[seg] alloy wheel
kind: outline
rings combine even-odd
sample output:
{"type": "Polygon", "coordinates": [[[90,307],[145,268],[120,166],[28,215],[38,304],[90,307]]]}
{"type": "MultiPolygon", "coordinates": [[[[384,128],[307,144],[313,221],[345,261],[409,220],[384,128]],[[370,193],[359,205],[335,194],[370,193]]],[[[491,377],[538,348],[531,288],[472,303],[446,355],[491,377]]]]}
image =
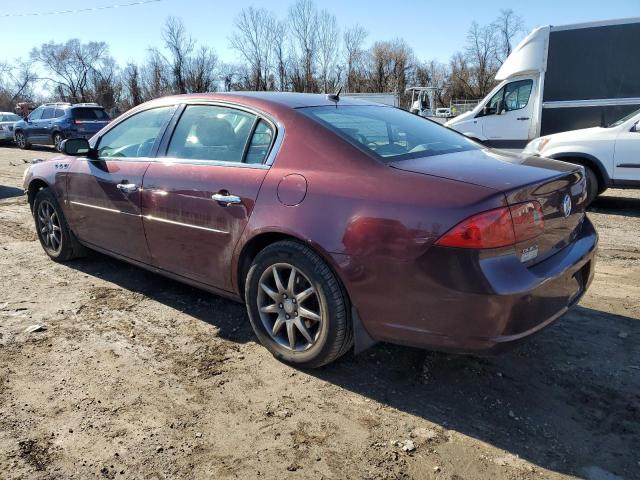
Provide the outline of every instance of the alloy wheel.
{"type": "Polygon", "coordinates": [[[55,149],[60,152],[61,152],[61,146],[63,139],[61,135],[59,134],[55,134],[53,138],[54,142],[55,149]]]}
{"type": "Polygon", "coordinates": [[[58,215],[53,205],[49,201],[45,200],[39,204],[37,214],[39,234],[42,241],[47,249],[54,253],[58,253],[60,251],[62,244],[62,232],[58,215]]]}
{"type": "Polygon", "coordinates": [[[267,268],[263,273],[259,281],[258,298],[258,308],[260,317],[265,329],[272,339],[284,348],[293,351],[304,351],[309,349],[318,341],[323,325],[323,318],[321,300],[316,287],[312,283],[299,269],[287,263],[277,263],[267,268]]]}
{"type": "Polygon", "coordinates": [[[19,148],[23,149],[26,145],[26,139],[23,133],[19,132],[20,133],[16,134],[16,142],[19,148]]]}

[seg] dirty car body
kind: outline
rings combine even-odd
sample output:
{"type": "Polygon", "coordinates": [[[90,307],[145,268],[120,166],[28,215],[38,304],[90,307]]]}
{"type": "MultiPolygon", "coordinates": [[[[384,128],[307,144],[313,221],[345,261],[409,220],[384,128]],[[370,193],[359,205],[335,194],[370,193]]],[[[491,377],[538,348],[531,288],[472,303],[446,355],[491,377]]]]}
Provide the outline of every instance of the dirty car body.
{"type": "MultiPolygon", "coordinates": [[[[31,203],[42,188],[49,189],[58,201],[70,230],[80,244],[221,295],[251,304],[246,282],[256,258],[274,242],[293,242],[317,256],[339,283],[357,350],[377,340],[433,349],[467,353],[491,353],[535,333],[558,318],[582,298],[593,277],[597,235],[585,212],[585,180],[583,167],[535,157],[525,158],[488,149],[434,123],[397,109],[345,98],[337,100],[320,95],[295,94],[237,93],[169,97],[145,104],[124,115],[90,139],[90,154],[60,157],[31,166],[24,176],[31,203]],[[142,125],[148,137],[140,143],[116,145],[118,127],[127,134],[142,125]],[[220,139],[207,139],[206,127],[235,137],[233,143],[219,148],[220,139]]],[[[283,295],[273,307],[288,318],[295,310],[283,295]]],[[[291,351],[305,350],[292,340],[291,351]]],[[[318,306],[323,311],[324,294],[319,294],[318,306]]],[[[312,285],[314,273],[307,268],[306,275],[312,285]]],[[[293,269],[292,281],[300,282],[293,269]]]]}

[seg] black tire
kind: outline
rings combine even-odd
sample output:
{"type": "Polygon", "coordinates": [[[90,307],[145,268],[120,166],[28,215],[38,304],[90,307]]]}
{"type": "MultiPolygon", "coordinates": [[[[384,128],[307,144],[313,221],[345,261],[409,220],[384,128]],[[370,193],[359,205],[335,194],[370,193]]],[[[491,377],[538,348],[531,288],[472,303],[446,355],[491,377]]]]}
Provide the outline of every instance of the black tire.
{"type": "Polygon", "coordinates": [[[600,192],[600,187],[597,175],[590,167],[584,166],[585,170],[585,174],[587,182],[586,189],[587,187],[587,198],[586,202],[587,206],[591,205],[595,200],[598,196],[600,192]]]}
{"type": "Polygon", "coordinates": [[[55,132],[52,138],[54,147],[56,151],[61,152],[62,152],[61,148],[61,144],[64,139],[64,136],[59,132],[55,132]]]}
{"type": "Polygon", "coordinates": [[[24,132],[20,131],[15,133],[15,140],[16,144],[19,148],[24,150],[28,150],[31,148],[31,144],[28,141],[26,136],[24,132]]]}
{"type": "Polygon", "coordinates": [[[84,256],[86,254],[86,250],[78,241],[73,233],[69,228],[61,208],[57,200],[51,191],[47,188],[43,188],[36,195],[33,204],[33,215],[35,223],[37,235],[44,250],[51,259],[57,262],[66,262],[70,260],[84,256]],[[44,219],[48,216],[40,214],[45,207],[52,209],[57,220],[57,224],[59,235],[57,242],[46,237],[54,232],[54,226],[51,226],[56,222],[45,222],[44,219]]]}
{"type": "MultiPolygon", "coordinates": [[[[303,368],[317,368],[332,362],[347,352],[353,344],[353,334],[350,316],[350,305],[347,295],[338,279],[322,258],[309,248],[299,242],[286,240],[275,243],[267,247],[256,256],[248,272],[245,284],[245,299],[249,316],[253,329],[259,340],[276,358],[286,363],[303,368]],[[267,329],[259,311],[259,298],[260,281],[274,266],[286,264],[294,267],[314,289],[318,307],[322,317],[314,341],[306,350],[296,351],[278,342],[267,329]]],[[[298,306],[302,311],[302,301],[298,306]]]]}

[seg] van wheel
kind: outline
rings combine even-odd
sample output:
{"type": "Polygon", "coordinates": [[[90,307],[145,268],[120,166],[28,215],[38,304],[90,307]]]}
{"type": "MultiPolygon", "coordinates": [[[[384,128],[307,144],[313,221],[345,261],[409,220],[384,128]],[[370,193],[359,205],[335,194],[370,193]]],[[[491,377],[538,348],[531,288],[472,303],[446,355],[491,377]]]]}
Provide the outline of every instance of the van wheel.
{"type": "Polygon", "coordinates": [[[27,138],[24,132],[20,131],[15,134],[15,140],[17,145],[20,149],[27,150],[31,148],[31,144],[27,141],[27,138]]]}
{"type": "Polygon", "coordinates": [[[591,205],[595,200],[598,196],[600,192],[600,187],[597,175],[595,173],[590,167],[584,166],[585,170],[587,194],[587,198],[586,202],[587,206],[591,205]]]}
{"type": "Polygon", "coordinates": [[[246,279],[245,298],[249,317],[254,331],[260,341],[277,359],[299,367],[310,368],[320,367],[337,359],[351,347],[353,340],[349,303],[346,294],[338,280],[327,264],[314,252],[303,244],[293,241],[281,241],[268,246],[257,255],[250,268],[246,279]]]}

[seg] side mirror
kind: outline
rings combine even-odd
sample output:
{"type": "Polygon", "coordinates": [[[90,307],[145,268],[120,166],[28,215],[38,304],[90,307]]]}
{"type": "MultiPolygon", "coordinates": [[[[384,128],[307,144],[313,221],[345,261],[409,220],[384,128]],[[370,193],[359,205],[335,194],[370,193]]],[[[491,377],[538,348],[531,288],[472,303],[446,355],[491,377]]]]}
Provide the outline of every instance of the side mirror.
{"type": "Polygon", "coordinates": [[[483,107],[482,112],[483,116],[487,116],[489,113],[489,106],[488,104],[483,107]]]}
{"type": "Polygon", "coordinates": [[[505,109],[505,104],[503,100],[500,100],[497,105],[496,115],[501,115],[505,109]]]}
{"type": "Polygon", "coordinates": [[[640,133],[640,121],[636,123],[631,129],[632,132],[640,133]]]}
{"type": "Polygon", "coordinates": [[[61,149],[66,155],[73,156],[86,156],[90,154],[91,150],[89,143],[86,139],[82,138],[73,138],[62,141],[61,149]]]}

